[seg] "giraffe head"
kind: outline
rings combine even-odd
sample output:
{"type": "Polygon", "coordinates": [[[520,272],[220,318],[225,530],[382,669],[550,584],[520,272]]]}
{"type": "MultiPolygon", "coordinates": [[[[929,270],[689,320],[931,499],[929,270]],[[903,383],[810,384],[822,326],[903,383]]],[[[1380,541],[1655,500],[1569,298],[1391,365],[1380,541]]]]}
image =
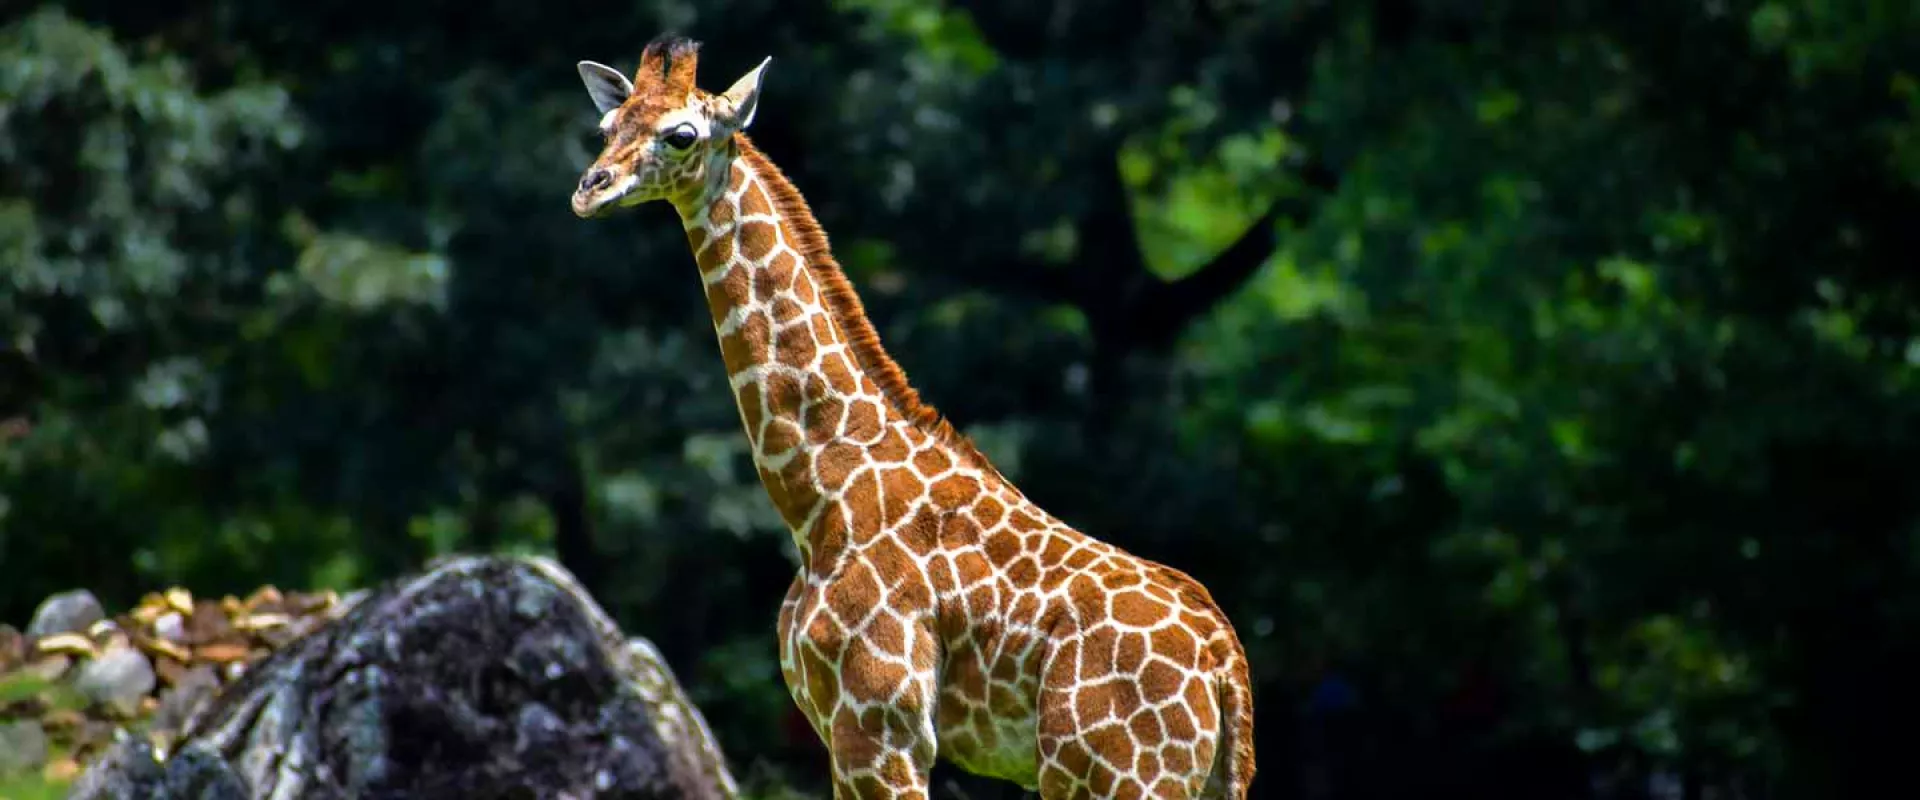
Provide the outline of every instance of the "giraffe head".
{"type": "Polygon", "coordinates": [[[698,200],[707,190],[716,173],[723,175],[733,134],[745,129],[753,119],[768,58],[738,80],[723,94],[710,94],[694,86],[699,43],[676,37],[661,37],[646,46],[632,82],[611,67],[590,61],[580,61],[577,68],[601,117],[599,129],[606,142],[599,156],[583,175],[570,201],[573,211],[582,218],[596,216],[611,207],[625,207],[663,199],[677,202],[698,200]]]}

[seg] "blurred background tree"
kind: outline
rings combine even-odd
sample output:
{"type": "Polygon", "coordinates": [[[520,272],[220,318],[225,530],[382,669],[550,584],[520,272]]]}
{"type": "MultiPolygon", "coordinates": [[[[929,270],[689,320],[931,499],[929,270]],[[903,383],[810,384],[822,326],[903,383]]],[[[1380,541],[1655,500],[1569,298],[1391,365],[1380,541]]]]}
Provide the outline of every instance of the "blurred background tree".
{"type": "MultiPolygon", "coordinates": [[[[82,584],[121,605],[164,583],[237,594],[257,585],[357,587],[454,550],[554,552],[633,630],[661,644],[756,790],[823,791],[824,767],[776,675],[772,618],[792,569],[789,543],[754,480],[681,236],[656,207],[618,224],[580,224],[564,200],[596,140],[573,62],[586,57],[630,69],[643,42],[667,29],[706,40],[703,83],[713,88],[773,55],[756,138],[809,196],[899,361],[1032,496],[1071,523],[1206,581],[1239,625],[1257,668],[1262,797],[1854,797],[1899,774],[1920,690],[1920,489],[1908,463],[1920,438],[1920,9],[1900,0],[1614,2],[987,0],[651,0],[635,3],[70,2],[0,17],[0,603],[0,619],[22,621],[46,593],[82,584]]],[[[987,797],[1002,789],[943,771],[941,792],[987,797]]]]}

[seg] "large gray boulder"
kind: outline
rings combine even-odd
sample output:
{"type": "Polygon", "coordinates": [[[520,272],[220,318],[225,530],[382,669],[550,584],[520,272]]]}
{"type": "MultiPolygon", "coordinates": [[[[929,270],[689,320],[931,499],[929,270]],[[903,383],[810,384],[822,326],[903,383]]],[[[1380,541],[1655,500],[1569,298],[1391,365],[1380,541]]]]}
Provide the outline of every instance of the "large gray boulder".
{"type": "Polygon", "coordinates": [[[686,698],[666,664],[644,639],[627,639],[564,569],[543,558],[459,557],[356,598],[340,619],[278,650],[191,713],[179,739],[161,754],[143,737],[127,737],[96,761],[75,785],[70,798],[190,798],[734,798],[738,791],[702,716],[686,698]]]}

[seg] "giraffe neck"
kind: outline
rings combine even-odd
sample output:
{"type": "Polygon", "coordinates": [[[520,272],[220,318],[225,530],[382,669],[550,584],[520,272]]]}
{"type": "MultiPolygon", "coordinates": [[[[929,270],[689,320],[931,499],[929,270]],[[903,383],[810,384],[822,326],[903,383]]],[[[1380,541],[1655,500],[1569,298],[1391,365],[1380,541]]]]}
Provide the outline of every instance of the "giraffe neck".
{"type": "Polygon", "coordinates": [[[828,249],[826,238],[805,203],[783,174],[742,135],[735,135],[732,147],[717,156],[710,172],[715,178],[705,192],[675,201],[696,258],[726,368],[762,483],[794,536],[804,566],[823,549],[833,549],[823,517],[850,518],[872,499],[857,498],[860,472],[918,459],[972,468],[997,480],[999,476],[979,453],[909,387],[902,372],[883,349],[853,290],[828,249]]]}

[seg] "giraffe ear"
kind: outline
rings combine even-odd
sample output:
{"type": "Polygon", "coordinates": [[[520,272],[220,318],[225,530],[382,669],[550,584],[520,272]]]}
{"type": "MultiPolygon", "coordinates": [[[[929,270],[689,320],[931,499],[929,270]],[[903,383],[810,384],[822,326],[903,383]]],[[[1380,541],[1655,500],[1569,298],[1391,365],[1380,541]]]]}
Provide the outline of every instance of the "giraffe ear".
{"type": "Polygon", "coordinates": [[[739,79],[722,95],[729,110],[725,122],[728,128],[737,131],[746,129],[752,121],[756,112],[762,86],[764,71],[771,59],[767,57],[758,65],[739,79]]]}
{"type": "Polygon", "coordinates": [[[578,71],[598,111],[603,114],[619,106],[629,98],[633,91],[633,85],[627,78],[613,68],[591,61],[580,61],[577,65],[578,71]]]}

